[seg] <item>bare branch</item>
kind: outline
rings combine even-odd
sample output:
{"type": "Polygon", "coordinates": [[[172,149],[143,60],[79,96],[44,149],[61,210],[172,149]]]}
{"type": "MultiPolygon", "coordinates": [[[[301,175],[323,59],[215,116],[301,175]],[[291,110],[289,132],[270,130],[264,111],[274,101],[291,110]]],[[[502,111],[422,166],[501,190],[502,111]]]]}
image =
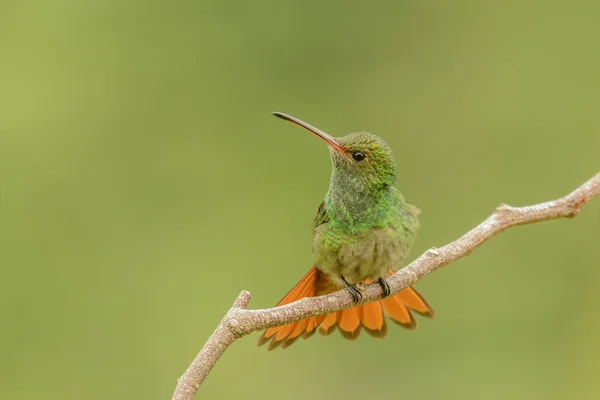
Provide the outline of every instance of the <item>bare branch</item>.
{"type": "Polygon", "coordinates": [[[217,361],[227,348],[238,338],[242,336],[234,332],[230,327],[232,321],[235,321],[234,316],[236,312],[243,311],[248,304],[251,297],[249,291],[242,291],[228,312],[221,321],[218,326],[184,374],[179,380],[174,394],[172,399],[193,399],[199,387],[217,361]]]}
{"type": "MultiPolygon", "coordinates": [[[[177,400],[192,400],[199,387],[224,351],[237,339],[250,333],[272,327],[286,324],[312,316],[327,314],[351,307],[355,305],[350,294],[343,290],[327,295],[303,299],[280,307],[260,310],[245,310],[250,298],[249,292],[243,291],[218,326],[184,374],[179,380],[172,399],[177,400]]],[[[500,205],[487,219],[455,241],[443,247],[430,249],[414,261],[387,279],[392,295],[406,288],[430,273],[470,253],[484,242],[510,227],[566,217],[575,217],[583,205],[600,193],[600,172],[566,196],[553,201],[524,207],[514,207],[504,204],[500,205]]],[[[363,295],[361,303],[367,303],[381,299],[382,292],[379,284],[372,284],[364,287],[363,295]]]]}

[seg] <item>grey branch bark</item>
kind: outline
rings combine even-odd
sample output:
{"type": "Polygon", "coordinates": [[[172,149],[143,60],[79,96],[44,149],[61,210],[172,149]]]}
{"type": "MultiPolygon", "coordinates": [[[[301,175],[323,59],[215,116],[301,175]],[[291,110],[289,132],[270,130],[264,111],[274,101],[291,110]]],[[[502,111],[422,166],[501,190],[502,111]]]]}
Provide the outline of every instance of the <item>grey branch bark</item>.
{"type": "MultiPolygon", "coordinates": [[[[327,314],[351,307],[355,305],[350,294],[344,290],[326,295],[303,299],[280,307],[258,310],[246,310],[251,294],[243,290],[184,374],[179,380],[172,398],[174,400],[191,400],[219,358],[235,340],[256,331],[282,325],[312,316],[327,314]]],[[[430,273],[470,253],[484,242],[510,227],[561,218],[570,218],[576,216],[583,205],[600,193],[600,172],[565,197],[552,201],[524,207],[514,207],[504,204],[500,205],[488,218],[458,239],[438,249],[434,248],[427,251],[411,263],[394,274],[388,280],[392,295],[406,288],[430,273]]],[[[378,284],[364,285],[362,304],[381,299],[382,289],[378,284]]]]}

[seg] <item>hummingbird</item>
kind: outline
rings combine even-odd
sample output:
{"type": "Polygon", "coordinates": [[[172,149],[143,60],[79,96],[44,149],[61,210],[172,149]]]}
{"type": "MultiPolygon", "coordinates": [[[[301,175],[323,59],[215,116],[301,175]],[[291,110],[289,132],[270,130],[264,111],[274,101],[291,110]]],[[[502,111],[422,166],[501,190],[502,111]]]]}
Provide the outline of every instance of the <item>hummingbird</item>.
{"type": "Polygon", "coordinates": [[[313,222],[312,252],[314,265],[308,272],[279,302],[277,306],[285,305],[305,297],[314,297],[334,292],[344,288],[350,292],[356,304],[361,300],[360,284],[379,283],[383,291],[383,299],[366,304],[358,304],[351,308],[322,316],[312,317],[281,326],[267,329],[258,341],[259,346],[269,342],[268,351],[278,347],[285,348],[294,343],[299,337],[307,338],[313,335],[318,328],[321,334],[329,336],[337,327],[345,339],[353,340],[357,338],[362,328],[373,337],[384,338],[387,333],[385,316],[401,326],[410,329],[416,328],[416,322],[411,311],[431,318],[435,312],[414,288],[409,287],[390,297],[390,289],[386,280],[405,259],[415,241],[419,225],[418,216],[421,210],[407,203],[402,195],[394,186],[396,176],[394,159],[390,147],[376,134],[365,132],[357,132],[336,138],[313,126],[288,114],[273,112],[275,116],[293,123],[307,130],[328,144],[332,167],[330,186],[313,222]]]}

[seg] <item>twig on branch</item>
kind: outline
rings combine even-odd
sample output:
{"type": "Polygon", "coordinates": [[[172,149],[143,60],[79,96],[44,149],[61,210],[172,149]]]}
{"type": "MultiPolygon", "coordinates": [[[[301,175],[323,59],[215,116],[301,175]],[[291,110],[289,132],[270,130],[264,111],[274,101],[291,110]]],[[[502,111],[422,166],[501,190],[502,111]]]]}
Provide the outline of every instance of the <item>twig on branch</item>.
{"type": "MultiPolygon", "coordinates": [[[[286,324],[309,317],[327,314],[351,307],[355,305],[348,291],[343,290],[327,295],[303,299],[280,307],[260,310],[245,310],[250,298],[250,293],[243,290],[230,309],[184,374],[179,380],[172,398],[174,400],[192,400],[199,387],[224,351],[237,339],[256,331],[286,324]]],[[[504,204],[500,205],[487,219],[455,241],[438,249],[432,248],[387,279],[392,295],[406,288],[430,273],[470,253],[484,242],[510,227],[566,217],[575,217],[583,205],[600,193],[600,172],[566,196],[553,201],[524,207],[514,207],[504,204]]],[[[381,299],[382,291],[379,284],[371,284],[364,287],[361,304],[367,303],[381,299]]]]}

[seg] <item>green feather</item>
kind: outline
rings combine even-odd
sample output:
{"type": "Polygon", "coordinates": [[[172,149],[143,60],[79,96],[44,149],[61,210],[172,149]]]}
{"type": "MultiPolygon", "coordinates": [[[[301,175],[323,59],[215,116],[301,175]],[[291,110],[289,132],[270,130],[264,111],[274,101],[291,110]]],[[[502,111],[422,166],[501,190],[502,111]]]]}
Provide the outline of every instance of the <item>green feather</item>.
{"type": "Polygon", "coordinates": [[[341,282],[342,275],[351,283],[386,276],[388,271],[399,266],[407,255],[415,239],[419,224],[417,219],[418,209],[406,203],[399,191],[393,187],[395,179],[395,166],[392,151],[382,139],[372,133],[361,132],[350,134],[336,140],[346,151],[330,150],[333,167],[329,191],[319,209],[314,222],[313,239],[313,256],[317,267],[331,276],[332,280],[341,282]],[[362,152],[365,156],[363,160],[357,162],[352,155],[356,152],[362,152]]]}

